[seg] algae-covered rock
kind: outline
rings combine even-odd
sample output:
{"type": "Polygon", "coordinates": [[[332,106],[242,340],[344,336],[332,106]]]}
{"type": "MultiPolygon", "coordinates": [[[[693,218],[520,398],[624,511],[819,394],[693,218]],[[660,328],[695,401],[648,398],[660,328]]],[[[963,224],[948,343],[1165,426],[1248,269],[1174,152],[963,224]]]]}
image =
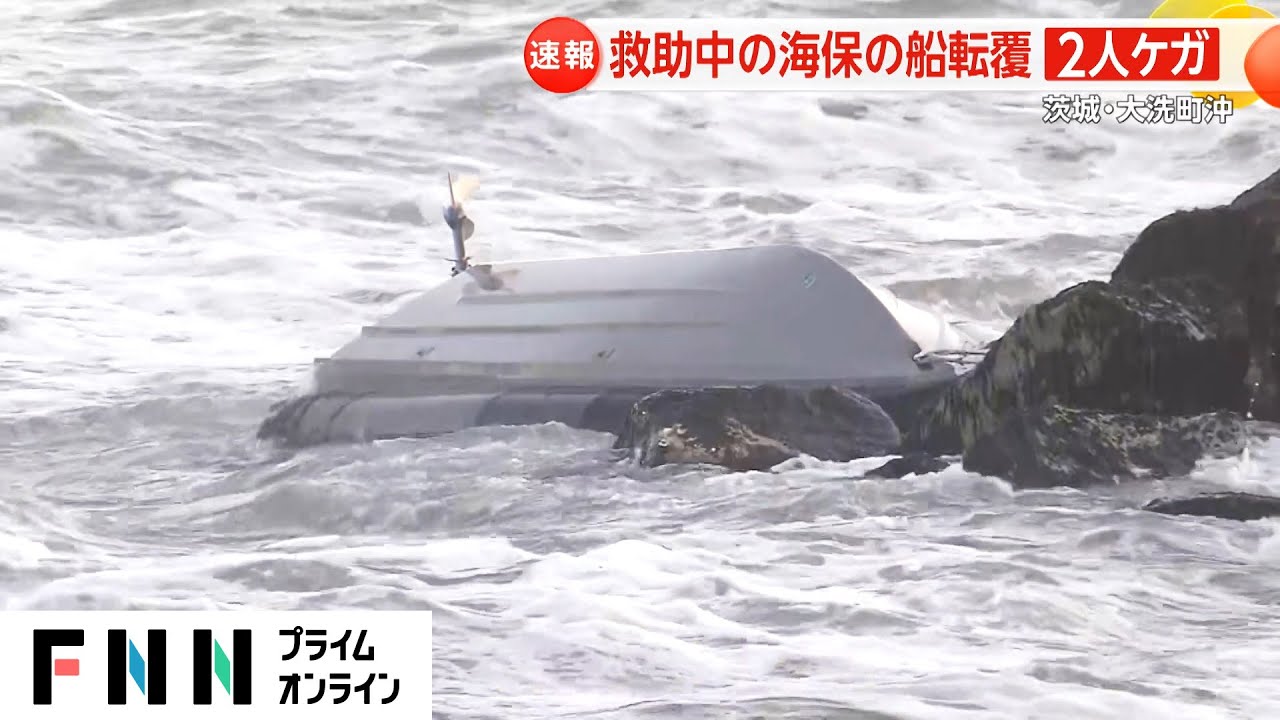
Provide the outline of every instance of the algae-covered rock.
{"type": "Polygon", "coordinates": [[[963,467],[968,470],[1005,479],[1017,488],[1084,487],[1143,476],[1164,477],[1188,474],[1202,457],[1221,457],[1240,454],[1248,437],[1243,418],[1233,413],[1223,412],[1183,417],[1109,413],[1079,410],[1052,405],[1038,408],[1027,408],[1006,414],[997,428],[975,439],[963,456],[963,467]]]}
{"type": "Polygon", "coordinates": [[[744,387],[719,387],[661,390],[637,401],[614,447],[627,450],[641,465],[652,466],[674,463],[719,465],[736,471],[763,470],[803,453],[822,460],[839,461],[892,453],[900,443],[900,433],[890,417],[875,403],[852,391],[835,387],[793,388],[771,385],[744,387]]]}
{"type": "Polygon", "coordinates": [[[966,452],[978,438],[992,434],[1008,414],[1048,404],[1113,413],[1188,415],[1218,411],[1251,412],[1257,419],[1280,419],[1280,359],[1275,340],[1280,334],[1277,300],[1280,289],[1280,175],[1278,171],[1224,206],[1175,212],[1148,225],[1129,248],[1107,282],[1083,282],[1027,310],[991,348],[982,362],[921,413],[919,422],[907,429],[906,448],[946,455],[966,452]]]}
{"type": "Polygon", "coordinates": [[[981,363],[949,388],[908,434],[905,447],[940,455],[963,453],[977,438],[994,432],[1007,413],[1050,404],[1110,412],[1182,415],[1225,409],[1244,411],[1250,395],[1243,379],[1248,362],[1248,341],[1244,313],[1229,293],[1212,282],[1200,279],[1174,279],[1133,287],[1091,281],[1078,284],[1026,310],[1003,336],[994,342],[981,363]]]}

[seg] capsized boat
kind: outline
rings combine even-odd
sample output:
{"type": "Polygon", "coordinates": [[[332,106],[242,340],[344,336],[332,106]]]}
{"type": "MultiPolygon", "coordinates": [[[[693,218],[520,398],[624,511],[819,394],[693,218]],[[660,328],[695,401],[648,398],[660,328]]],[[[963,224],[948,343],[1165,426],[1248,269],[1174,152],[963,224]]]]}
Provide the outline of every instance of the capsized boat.
{"type": "Polygon", "coordinates": [[[793,386],[839,385],[858,391],[889,409],[957,377],[957,366],[940,358],[947,352],[972,350],[976,342],[940,316],[860,280],[828,256],[799,246],[775,245],[471,265],[464,243],[475,231],[451,178],[451,201],[443,213],[455,239],[453,277],[416,297],[328,357],[315,360],[313,392],[277,406],[258,434],[298,444],[432,436],[477,426],[538,424],[557,421],[573,427],[617,433],[637,399],[659,389],[772,383],[793,386]]]}

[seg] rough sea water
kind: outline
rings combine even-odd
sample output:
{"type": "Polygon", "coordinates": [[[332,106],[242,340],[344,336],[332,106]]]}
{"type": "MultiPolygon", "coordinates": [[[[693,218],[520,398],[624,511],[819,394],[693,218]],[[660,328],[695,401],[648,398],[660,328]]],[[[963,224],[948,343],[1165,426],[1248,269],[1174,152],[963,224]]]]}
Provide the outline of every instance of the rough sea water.
{"type": "Polygon", "coordinates": [[[862,276],[997,335],[1020,309],[1080,279],[1103,277],[1144,224],[1176,208],[1222,203],[1280,166],[1280,112],[1253,106],[1218,126],[1044,126],[1040,95],[544,94],[525,75],[518,50],[532,26],[549,16],[1145,16],[1145,3],[733,2],[715,7],[653,2],[340,2],[336,0],[66,0],[4,4],[0,20],[0,601],[15,608],[423,608],[435,611],[434,708],[438,718],[1033,718],[1280,718],[1280,525],[1147,515],[1135,509],[1153,496],[1225,488],[1280,491],[1280,444],[1257,443],[1245,457],[1203,465],[1192,477],[1093,490],[1021,492],[959,469],[899,480],[860,479],[879,459],[843,464],[794,461],[776,473],[724,474],[696,468],[638,469],[610,458],[611,437],[557,426],[482,429],[434,439],[282,451],[253,438],[271,403],[306,387],[312,358],[328,354],[417,291],[448,278],[449,237],[439,216],[447,172],[478,173],[476,253],[502,259],[796,241],[831,254],[862,276]]]}

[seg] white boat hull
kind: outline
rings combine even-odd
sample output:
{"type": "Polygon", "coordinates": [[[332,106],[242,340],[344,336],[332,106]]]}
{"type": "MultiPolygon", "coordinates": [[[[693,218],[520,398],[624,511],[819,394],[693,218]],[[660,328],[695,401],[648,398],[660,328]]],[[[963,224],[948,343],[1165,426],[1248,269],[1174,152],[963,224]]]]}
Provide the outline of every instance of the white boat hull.
{"type": "Polygon", "coordinates": [[[914,356],[966,340],[937,315],[902,302],[883,289],[869,287],[825,255],[796,246],[757,247],[505,263],[473,268],[422,294],[329,357],[316,360],[314,394],[282,410],[263,427],[266,435],[288,434],[298,443],[432,435],[480,425],[558,422],[589,429],[616,431],[635,399],[658,389],[771,383],[796,386],[835,385],[851,388],[884,403],[954,380],[956,370],[945,363],[917,363],[914,356]]]}

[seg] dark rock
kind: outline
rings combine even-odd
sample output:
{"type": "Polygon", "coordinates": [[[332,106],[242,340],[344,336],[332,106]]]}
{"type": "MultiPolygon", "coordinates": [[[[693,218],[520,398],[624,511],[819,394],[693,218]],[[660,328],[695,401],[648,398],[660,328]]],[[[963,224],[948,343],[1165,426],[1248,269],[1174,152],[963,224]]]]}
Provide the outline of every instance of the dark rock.
{"type": "Polygon", "coordinates": [[[1199,276],[1211,278],[1229,289],[1243,290],[1266,265],[1259,266],[1258,260],[1270,260],[1276,228],[1258,211],[1266,205],[1260,199],[1250,210],[1228,205],[1212,208],[1178,211],[1154,221],[1144,229],[1126,251],[1112,273],[1111,283],[1137,285],[1162,279],[1199,276]]]}
{"type": "Polygon", "coordinates": [[[1280,516],[1280,497],[1269,496],[1238,492],[1222,492],[1182,498],[1164,498],[1153,500],[1144,506],[1143,510],[1172,515],[1209,516],[1232,520],[1248,521],[1280,516]]]}
{"type": "Polygon", "coordinates": [[[1272,174],[1235,198],[1230,205],[1237,208],[1250,211],[1259,211],[1263,214],[1273,215],[1275,210],[1280,209],[1280,169],[1272,174]]]}
{"type": "MultiPolygon", "coordinates": [[[[912,428],[917,426],[923,413],[936,405],[949,388],[959,382],[962,376],[958,374],[950,381],[929,384],[891,392],[883,392],[867,396],[887,413],[899,429],[912,428]]],[[[935,360],[936,363],[946,362],[942,360],[935,360]]]]}
{"type": "Polygon", "coordinates": [[[1184,417],[1106,413],[1053,406],[1023,408],[1006,414],[996,429],[975,439],[963,456],[964,469],[1005,479],[1018,488],[1084,487],[1143,476],[1166,477],[1187,474],[1203,456],[1219,457],[1241,453],[1248,438],[1243,418],[1233,413],[1223,412],[1184,417]]]}
{"type": "Polygon", "coordinates": [[[903,447],[936,455],[961,454],[980,437],[995,434],[1006,414],[1050,404],[1105,412],[1186,415],[1223,409],[1245,411],[1250,394],[1243,381],[1248,351],[1244,313],[1225,290],[1204,279],[1171,279],[1132,288],[1093,281],[1078,284],[1025,311],[1002,337],[993,343],[982,361],[945,392],[908,432],[903,447]]]}
{"type": "MultiPolygon", "coordinates": [[[[1012,472],[1032,484],[1085,484],[1115,475],[1142,455],[1137,448],[1169,433],[1125,419],[1127,431],[1148,439],[1108,438],[1103,428],[1114,428],[1117,415],[1192,416],[1225,410],[1280,421],[1280,359],[1274,338],[1280,337],[1277,297],[1280,287],[1280,178],[1279,171],[1221,207],[1176,212],[1149,224],[1126,252],[1107,282],[1083,282],[1025,311],[990,350],[982,362],[922,412],[918,423],[906,427],[905,449],[936,454],[964,453],[967,465],[981,466],[997,476],[1012,472]],[[1095,412],[1091,415],[1040,415],[1035,433],[1068,432],[1068,438],[1041,437],[1016,424],[1048,405],[1095,412]],[[1023,454],[1033,449],[1050,455],[1040,460],[1023,454]]],[[[1150,458],[1151,470],[1171,473],[1184,466],[1199,443],[1190,442],[1168,460],[1150,458]]]]}
{"type": "Polygon", "coordinates": [[[900,433],[890,417],[876,404],[853,391],[832,387],[801,389],[767,385],[748,387],[715,387],[687,390],[661,390],[637,401],[614,447],[628,450],[637,461],[648,467],[671,463],[710,463],[738,471],[766,469],[803,453],[822,460],[839,461],[892,453],[900,444],[900,433]]]}
{"type": "Polygon", "coordinates": [[[944,459],[924,453],[908,453],[908,454],[891,460],[867,472],[865,476],[894,479],[913,474],[918,475],[938,472],[947,468],[950,464],[944,459]]]}
{"type": "Polygon", "coordinates": [[[1148,225],[1128,249],[1112,273],[1111,282],[1116,285],[1142,285],[1169,278],[1202,278],[1216,283],[1242,307],[1247,322],[1250,362],[1244,383],[1254,389],[1254,417],[1266,420],[1280,419],[1280,391],[1275,339],[1280,337],[1280,315],[1277,311],[1280,274],[1280,170],[1235,198],[1230,204],[1212,208],[1175,212],[1148,225]]]}
{"type": "Polygon", "coordinates": [[[1280,219],[1280,170],[1241,194],[1230,203],[1216,207],[1177,211],[1154,221],[1141,232],[1112,272],[1111,282],[1117,284],[1140,284],[1171,277],[1206,276],[1231,289],[1247,293],[1250,279],[1275,269],[1268,263],[1274,256],[1277,227],[1274,223],[1280,219]]]}

